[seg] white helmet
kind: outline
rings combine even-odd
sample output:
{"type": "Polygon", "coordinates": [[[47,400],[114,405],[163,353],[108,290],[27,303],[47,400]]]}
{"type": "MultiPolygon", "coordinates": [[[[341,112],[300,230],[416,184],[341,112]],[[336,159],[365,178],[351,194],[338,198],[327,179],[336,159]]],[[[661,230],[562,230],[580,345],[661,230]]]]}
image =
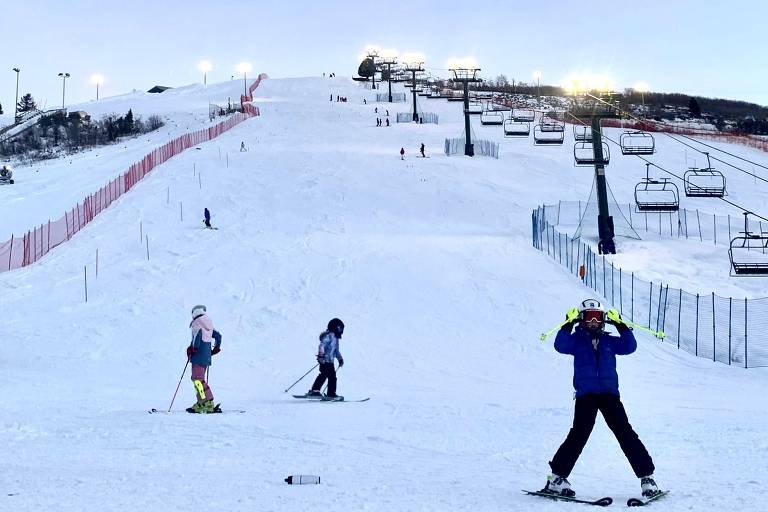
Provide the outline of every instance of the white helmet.
{"type": "Polygon", "coordinates": [[[598,300],[594,299],[587,299],[581,302],[579,307],[579,311],[582,312],[588,310],[596,310],[604,312],[605,310],[602,304],[598,300]]]}
{"type": "Polygon", "coordinates": [[[192,308],[191,313],[192,318],[194,319],[206,313],[206,306],[202,305],[197,305],[192,308]]]}

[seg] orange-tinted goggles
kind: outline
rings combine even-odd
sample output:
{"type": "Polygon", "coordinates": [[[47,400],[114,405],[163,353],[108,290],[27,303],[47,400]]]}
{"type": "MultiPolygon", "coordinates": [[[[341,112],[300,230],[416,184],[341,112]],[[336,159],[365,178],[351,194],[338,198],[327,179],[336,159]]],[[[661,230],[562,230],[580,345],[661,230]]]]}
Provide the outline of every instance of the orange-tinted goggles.
{"type": "Polygon", "coordinates": [[[582,311],[582,321],[585,323],[600,323],[604,322],[604,315],[603,311],[593,310],[582,311]]]}

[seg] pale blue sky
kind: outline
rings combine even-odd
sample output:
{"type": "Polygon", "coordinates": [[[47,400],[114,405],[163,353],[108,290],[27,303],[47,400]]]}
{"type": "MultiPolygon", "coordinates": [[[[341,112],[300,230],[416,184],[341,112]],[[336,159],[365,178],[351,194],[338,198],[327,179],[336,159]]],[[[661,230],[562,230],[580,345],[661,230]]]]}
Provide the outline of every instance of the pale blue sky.
{"type": "Polygon", "coordinates": [[[226,0],[217,1],[107,0],[42,1],[0,0],[2,43],[0,53],[0,100],[6,112],[13,111],[15,75],[11,67],[21,67],[20,93],[29,92],[50,107],[61,103],[61,71],[73,75],[67,82],[67,103],[94,98],[96,89],[88,80],[97,71],[106,77],[100,94],[113,95],[158,84],[176,86],[203,81],[196,64],[204,57],[214,63],[208,82],[227,80],[240,60],[252,62],[255,74],[264,71],[274,77],[310,76],[332,71],[348,77],[357,71],[358,56],[367,43],[426,54],[426,67],[443,76],[448,57],[473,55],[486,78],[501,74],[530,82],[533,70],[542,70],[542,83],[557,84],[573,72],[607,73],[620,89],[645,80],[652,89],[746,100],[768,105],[768,40],[765,36],[768,2],[754,0],[722,2],[684,0],[604,1],[474,1],[314,1],[304,0],[260,1],[226,0]]]}

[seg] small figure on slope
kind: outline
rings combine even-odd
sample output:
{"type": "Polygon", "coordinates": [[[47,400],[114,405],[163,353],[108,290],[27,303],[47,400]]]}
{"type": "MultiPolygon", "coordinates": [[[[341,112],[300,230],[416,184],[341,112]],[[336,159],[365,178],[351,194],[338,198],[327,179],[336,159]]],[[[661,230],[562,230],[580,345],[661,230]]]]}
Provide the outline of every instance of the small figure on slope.
{"type": "Polygon", "coordinates": [[[582,302],[579,308],[568,309],[565,322],[558,333],[554,345],[556,352],[574,356],[574,372],[573,383],[576,393],[573,425],[566,438],[550,462],[552,472],[543,491],[568,497],[576,496],[567,479],[590,436],[598,411],[602,414],[608,426],[616,437],[636,476],[641,479],[642,497],[650,497],[659,492],[653,477],[654,465],[651,457],[630,424],[619,395],[616,355],[629,355],[637,349],[637,343],[630,327],[623,322],[618,310],[610,309],[606,312],[600,302],[594,299],[587,299],[582,302]],[[612,324],[619,333],[618,337],[605,332],[605,323],[612,324]]]}
{"type": "Polygon", "coordinates": [[[248,150],[244,142],[245,141],[241,141],[240,152],[247,152],[248,150]]]}
{"type": "Polygon", "coordinates": [[[212,356],[220,353],[222,336],[219,332],[215,330],[212,322],[206,313],[206,306],[197,304],[192,310],[192,320],[190,327],[192,340],[187,350],[187,356],[192,365],[192,373],[191,377],[197,397],[197,401],[193,406],[188,408],[186,412],[195,413],[209,413],[220,412],[214,405],[212,393],[206,379],[206,370],[212,363],[212,356]],[[213,348],[211,344],[215,341],[213,348]]]}
{"type": "Polygon", "coordinates": [[[318,349],[317,358],[320,368],[320,373],[315,380],[311,389],[306,396],[309,397],[322,397],[321,389],[327,378],[328,384],[327,392],[323,399],[338,401],[343,400],[343,396],[336,395],[337,385],[337,380],[334,359],[338,359],[340,369],[344,365],[344,361],[339,349],[339,342],[342,337],[344,329],[344,324],[339,318],[333,318],[328,323],[327,328],[319,337],[320,342],[318,349]]]}
{"type": "Polygon", "coordinates": [[[404,156],[405,152],[404,148],[401,147],[400,153],[401,159],[402,160],[404,160],[404,156]]]}
{"type": "Polygon", "coordinates": [[[0,184],[14,184],[14,180],[12,178],[13,174],[11,166],[6,164],[0,167],[0,184]]]}
{"type": "Polygon", "coordinates": [[[390,122],[389,118],[386,118],[386,126],[388,127],[390,126],[390,122]]]}
{"type": "Polygon", "coordinates": [[[209,211],[207,207],[205,208],[204,209],[204,223],[206,228],[213,229],[213,228],[210,222],[211,216],[209,211]]]}
{"type": "Polygon", "coordinates": [[[425,144],[421,142],[420,151],[422,158],[425,158],[425,144]]]}

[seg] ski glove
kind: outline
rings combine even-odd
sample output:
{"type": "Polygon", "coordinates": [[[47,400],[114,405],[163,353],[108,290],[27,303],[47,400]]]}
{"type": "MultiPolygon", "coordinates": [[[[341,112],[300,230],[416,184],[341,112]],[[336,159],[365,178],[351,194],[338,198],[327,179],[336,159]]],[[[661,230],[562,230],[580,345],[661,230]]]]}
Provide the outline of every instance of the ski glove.
{"type": "Polygon", "coordinates": [[[211,354],[214,355],[218,354],[221,350],[220,346],[215,346],[212,350],[211,354]]]}
{"type": "Polygon", "coordinates": [[[606,322],[612,324],[616,327],[619,332],[629,329],[629,325],[622,319],[620,314],[617,310],[613,309],[609,309],[606,313],[607,318],[606,322]]]}
{"type": "Polygon", "coordinates": [[[316,359],[319,364],[323,364],[325,361],[324,355],[318,354],[316,357],[316,359]]]}
{"type": "Polygon", "coordinates": [[[338,359],[339,364],[339,368],[341,368],[344,364],[344,360],[341,358],[338,359]]]}
{"type": "Polygon", "coordinates": [[[579,311],[577,308],[573,307],[569,309],[568,310],[566,314],[566,322],[571,323],[573,323],[577,321],[579,317],[579,311]]]}
{"type": "Polygon", "coordinates": [[[187,346],[186,352],[188,359],[192,357],[197,351],[198,350],[191,346],[189,346],[188,348],[187,346]]]}

